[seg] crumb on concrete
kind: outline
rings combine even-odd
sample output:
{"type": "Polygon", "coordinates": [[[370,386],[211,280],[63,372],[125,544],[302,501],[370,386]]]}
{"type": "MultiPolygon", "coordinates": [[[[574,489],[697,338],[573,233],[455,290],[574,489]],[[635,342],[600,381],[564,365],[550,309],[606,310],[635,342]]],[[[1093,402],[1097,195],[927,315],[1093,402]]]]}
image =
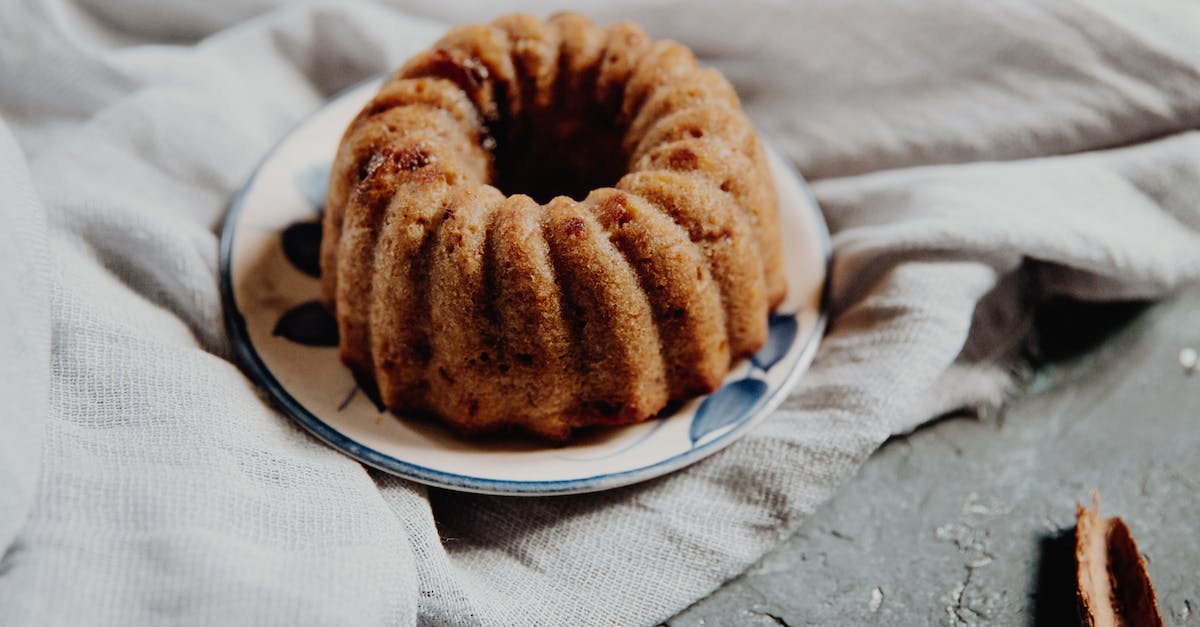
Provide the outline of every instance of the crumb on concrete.
{"type": "Polygon", "coordinates": [[[882,589],[877,586],[871,590],[868,606],[869,611],[873,613],[878,611],[880,608],[884,597],[882,589]]]}
{"type": "Polygon", "coordinates": [[[1191,347],[1185,347],[1180,350],[1178,359],[1181,366],[1186,374],[1190,375],[1194,373],[1197,369],[1198,364],[1200,364],[1200,355],[1197,350],[1191,347]]]}

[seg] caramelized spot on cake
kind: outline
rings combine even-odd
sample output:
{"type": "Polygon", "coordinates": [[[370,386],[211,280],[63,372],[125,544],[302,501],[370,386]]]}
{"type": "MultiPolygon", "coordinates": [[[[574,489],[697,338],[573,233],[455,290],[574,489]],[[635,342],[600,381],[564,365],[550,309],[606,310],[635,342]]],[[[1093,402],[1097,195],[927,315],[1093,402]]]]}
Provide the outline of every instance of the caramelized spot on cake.
{"type": "Polygon", "coordinates": [[[412,171],[436,162],[436,157],[432,155],[422,147],[418,146],[405,146],[400,149],[393,152],[392,158],[397,168],[408,171],[412,171]]]}
{"type": "Polygon", "coordinates": [[[632,216],[626,206],[622,205],[618,207],[615,219],[618,227],[622,227],[629,223],[632,219],[632,216]]]}
{"type": "Polygon", "coordinates": [[[488,79],[489,73],[488,68],[474,58],[459,59],[448,51],[443,49],[434,50],[430,73],[450,80],[464,87],[471,87],[477,89],[488,79]]]}
{"type": "Polygon", "coordinates": [[[567,220],[564,226],[564,229],[567,235],[574,237],[582,236],[586,230],[586,223],[581,218],[573,217],[567,220]]]}
{"type": "Polygon", "coordinates": [[[699,156],[688,147],[680,147],[673,151],[668,158],[668,164],[672,169],[683,170],[693,170],[699,168],[699,156]]]}
{"type": "Polygon", "coordinates": [[[356,170],[357,180],[361,182],[371,176],[386,159],[385,155],[380,151],[374,151],[367,158],[360,160],[358,168],[356,170]]]}

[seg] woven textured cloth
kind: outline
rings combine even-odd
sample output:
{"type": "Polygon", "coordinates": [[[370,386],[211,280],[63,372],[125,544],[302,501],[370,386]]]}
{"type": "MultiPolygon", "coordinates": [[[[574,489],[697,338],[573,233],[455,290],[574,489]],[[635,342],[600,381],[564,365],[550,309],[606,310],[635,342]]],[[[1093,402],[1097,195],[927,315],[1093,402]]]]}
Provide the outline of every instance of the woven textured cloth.
{"type": "MultiPolygon", "coordinates": [[[[830,496],[885,439],[948,411],[994,408],[1010,390],[1031,304],[1051,296],[1099,299],[1155,298],[1200,274],[1200,132],[1200,11],[1193,3],[1110,2],[1087,6],[1050,0],[983,3],[840,0],[740,5],[732,16],[725,3],[585,2],[581,8],[602,23],[631,17],[655,36],[679,39],[729,76],[761,130],[812,182],[834,233],[830,328],[815,363],[780,409],[736,445],[683,471],[647,483],[598,494],[538,499],[486,497],[433,490],[369,470],[315,441],[277,412],[233,361],[217,287],[217,231],[232,199],[264,152],[295,123],[340,89],[396,66],[454,23],[481,22],[501,11],[485,2],[276,6],[272,1],[56,0],[0,4],[0,340],[0,386],[7,404],[0,425],[0,625],[250,624],[649,624],[666,619],[752,564],[830,496]]],[[[536,1],[521,9],[544,15],[559,7],[536,1]]]]}

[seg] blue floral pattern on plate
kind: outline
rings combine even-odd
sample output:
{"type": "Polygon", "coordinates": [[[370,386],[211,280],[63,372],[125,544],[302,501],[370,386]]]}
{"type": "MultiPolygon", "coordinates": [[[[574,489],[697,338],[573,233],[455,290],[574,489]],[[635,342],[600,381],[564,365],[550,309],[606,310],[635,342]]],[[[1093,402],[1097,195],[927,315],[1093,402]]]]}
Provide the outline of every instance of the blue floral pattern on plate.
{"type": "Polygon", "coordinates": [[[708,435],[748,419],[759,402],[769,392],[769,385],[762,376],[783,359],[795,344],[798,330],[798,323],[795,314],[777,314],[770,317],[767,342],[750,360],[753,368],[747,377],[726,384],[705,398],[694,414],[689,431],[689,436],[694,446],[708,435]]]}
{"type": "Polygon", "coordinates": [[[798,332],[798,322],[795,314],[782,314],[776,313],[770,317],[768,325],[768,335],[765,345],[750,359],[754,366],[765,371],[769,370],[779,362],[787,353],[796,341],[798,332]]]}
{"type": "Polygon", "coordinates": [[[296,174],[294,179],[297,189],[317,214],[323,211],[332,162],[321,162],[313,164],[302,169],[296,174]]]}
{"type": "MultiPolygon", "coordinates": [[[[307,346],[338,346],[337,323],[324,307],[313,299],[295,306],[283,313],[276,324],[273,334],[307,346]]],[[[291,223],[280,233],[281,245],[285,257],[294,268],[311,278],[320,278],[319,260],[322,229],[321,219],[291,223]]],[[[297,190],[315,213],[321,214],[326,193],[330,168],[330,163],[320,163],[303,168],[294,178],[297,190]]]]}
{"type": "Polygon", "coordinates": [[[750,411],[767,392],[768,386],[763,380],[752,378],[744,378],[725,385],[705,398],[693,417],[689,431],[689,437],[694,445],[706,436],[722,428],[730,426],[746,418],[750,411]]]}

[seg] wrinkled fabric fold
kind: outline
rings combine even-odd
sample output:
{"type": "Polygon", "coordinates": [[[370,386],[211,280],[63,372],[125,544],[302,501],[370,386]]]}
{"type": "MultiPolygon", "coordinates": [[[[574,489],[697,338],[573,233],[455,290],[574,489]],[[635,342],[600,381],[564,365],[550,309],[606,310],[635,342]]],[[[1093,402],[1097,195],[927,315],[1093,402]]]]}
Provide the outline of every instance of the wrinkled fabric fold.
{"type": "Polygon", "coordinates": [[[4,357],[0,362],[0,394],[6,407],[0,414],[0,487],[0,554],[15,540],[32,506],[41,465],[43,435],[47,418],[47,399],[51,374],[50,365],[49,282],[45,218],[22,154],[7,126],[0,120],[0,213],[6,226],[0,230],[0,267],[4,268],[6,280],[0,283],[0,346],[4,346],[4,357]]]}
{"type": "MultiPolygon", "coordinates": [[[[654,624],[674,614],[754,563],[834,493],[884,440],[950,411],[988,411],[1011,395],[1033,303],[1062,296],[1092,301],[1157,298],[1200,275],[1200,132],[1200,9],[1186,3],[1114,2],[1099,6],[1032,0],[996,4],[857,2],[750,3],[731,15],[725,3],[585,2],[579,8],[601,21],[636,19],[655,37],[676,37],[730,77],[762,133],[810,178],[834,235],[829,328],[815,362],[777,412],[727,450],[676,474],[605,493],[537,499],[465,495],[425,487],[369,470],[315,441],[287,420],[234,363],[217,288],[217,235],[232,198],[265,152],[308,112],[345,87],[393,68],[455,23],[483,22],[501,11],[485,2],[276,6],[276,2],[58,2],[0,5],[0,114],[16,141],[0,131],[0,210],[9,221],[0,237],[3,355],[0,378],[10,410],[0,415],[0,624],[654,624]]],[[[537,1],[522,9],[544,15],[560,7],[537,1]]]]}

